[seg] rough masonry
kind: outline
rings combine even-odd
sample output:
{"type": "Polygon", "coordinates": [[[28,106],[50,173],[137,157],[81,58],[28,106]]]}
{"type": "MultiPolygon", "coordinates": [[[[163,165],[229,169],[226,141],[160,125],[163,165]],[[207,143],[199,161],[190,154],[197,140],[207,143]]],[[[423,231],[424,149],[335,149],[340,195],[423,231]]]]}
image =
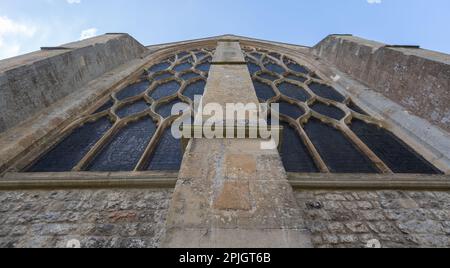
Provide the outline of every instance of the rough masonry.
{"type": "Polygon", "coordinates": [[[445,130],[450,132],[450,56],[442,53],[406,46],[392,46],[352,36],[332,35],[322,41],[314,47],[314,53],[325,60],[331,63],[354,78],[364,83],[377,92],[382,94],[406,108],[412,113],[429,121],[445,130]]]}
{"type": "Polygon", "coordinates": [[[44,48],[40,51],[10,59],[0,61],[0,133],[5,131],[15,126],[68,95],[75,92],[90,81],[134,59],[140,58],[148,50],[127,34],[111,34],[100,37],[64,45],[54,48],[44,48]]]}

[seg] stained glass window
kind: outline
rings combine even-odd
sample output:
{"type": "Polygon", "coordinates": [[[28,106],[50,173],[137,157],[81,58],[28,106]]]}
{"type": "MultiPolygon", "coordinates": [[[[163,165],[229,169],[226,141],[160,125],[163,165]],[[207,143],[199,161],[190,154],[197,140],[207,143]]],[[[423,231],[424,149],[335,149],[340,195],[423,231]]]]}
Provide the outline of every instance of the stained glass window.
{"type": "Polygon", "coordinates": [[[371,116],[356,105],[350,97],[346,97],[330,85],[310,68],[286,55],[252,47],[245,47],[244,51],[249,71],[252,77],[257,96],[264,103],[278,103],[280,108],[280,119],[284,128],[283,141],[281,153],[286,170],[290,172],[372,173],[410,173],[435,174],[441,172],[393,134],[383,127],[383,123],[371,116]]]}
{"type": "Polygon", "coordinates": [[[193,100],[195,95],[203,95],[214,51],[206,48],[189,51],[182,51],[148,67],[140,78],[121,89],[111,94],[105,102],[100,104],[93,114],[79,118],[65,137],[45,154],[31,165],[27,172],[102,171],[106,172],[143,170],[166,171],[175,171],[180,168],[182,157],[181,142],[170,135],[171,124],[178,115],[171,115],[173,104],[182,104],[189,109],[193,107],[193,100]]]}

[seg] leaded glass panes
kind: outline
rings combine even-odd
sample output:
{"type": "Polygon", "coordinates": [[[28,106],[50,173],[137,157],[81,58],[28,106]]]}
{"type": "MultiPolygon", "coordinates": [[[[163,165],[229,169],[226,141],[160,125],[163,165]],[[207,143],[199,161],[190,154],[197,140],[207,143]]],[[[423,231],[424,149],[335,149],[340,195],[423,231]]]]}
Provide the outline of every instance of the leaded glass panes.
{"type": "Polygon", "coordinates": [[[249,71],[252,76],[256,93],[260,101],[269,103],[279,103],[281,119],[284,131],[281,153],[285,167],[289,172],[324,172],[347,173],[418,173],[435,174],[440,172],[401,140],[382,127],[383,123],[372,117],[319,76],[313,69],[285,55],[275,52],[245,46],[244,51],[249,71]]]}
{"type": "Polygon", "coordinates": [[[77,124],[71,127],[66,137],[28,168],[28,172],[60,172],[85,170],[90,171],[123,171],[144,170],[177,171],[181,165],[182,155],[181,141],[173,138],[170,132],[172,120],[181,112],[192,108],[195,95],[203,95],[214,51],[210,49],[197,49],[190,51],[182,51],[149,66],[137,80],[131,82],[126,86],[114,92],[90,115],[84,115],[76,120],[77,124]],[[181,110],[172,115],[172,109],[175,104],[181,104],[181,110]]]}

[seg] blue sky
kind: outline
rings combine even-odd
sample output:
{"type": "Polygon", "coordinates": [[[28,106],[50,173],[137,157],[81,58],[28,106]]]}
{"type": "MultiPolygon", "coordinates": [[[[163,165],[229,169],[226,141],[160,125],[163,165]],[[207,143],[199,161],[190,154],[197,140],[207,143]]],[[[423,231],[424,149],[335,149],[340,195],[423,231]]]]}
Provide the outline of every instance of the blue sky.
{"type": "Polygon", "coordinates": [[[204,37],[229,33],[264,39],[307,45],[314,45],[327,35],[333,33],[349,33],[370,39],[393,44],[417,44],[429,49],[450,53],[450,32],[449,27],[450,1],[444,0],[270,0],[91,0],[0,0],[0,58],[5,58],[39,49],[42,46],[53,46],[91,36],[108,32],[127,32],[146,45],[204,37]]]}

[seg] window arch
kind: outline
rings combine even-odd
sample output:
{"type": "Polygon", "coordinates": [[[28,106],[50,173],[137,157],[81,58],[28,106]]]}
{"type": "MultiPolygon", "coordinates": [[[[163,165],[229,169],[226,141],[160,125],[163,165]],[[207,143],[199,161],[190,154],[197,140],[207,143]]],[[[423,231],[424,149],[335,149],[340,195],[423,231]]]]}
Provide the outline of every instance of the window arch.
{"type": "Polygon", "coordinates": [[[371,116],[353,102],[352,98],[344,96],[313,70],[286,55],[277,52],[246,45],[243,49],[250,74],[252,78],[257,95],[261,102],[271,104],[277,102],[280,106],[280,120],[285,129],[281,151],[284,165],[288,172],[321,172],[344,173],[407,173],[438,174],[442,173],[405,143],[385,128],[384,123],[371,116]]]}
{"type": "Polygon", "coordinates": [[[51,148],[27,168],[27,172],[110,171],[142,171],[146,170],[161,171],[178,171],[180,167],[182,158],[182,150],[181,141],[173,138],[170,134],[171,124],[180,116],[171,114],[173,104],[182,103],[189,109],[193,108],[193,95],[203,95],[214,50],[209,48],[197,48],[176,53],[150,66],[144,70],[138,79],[131,81],[128,85],[113,92],[104,100],[94,112],[88,115],[83,115],[67,128],[61,141],[51,148]]]}

